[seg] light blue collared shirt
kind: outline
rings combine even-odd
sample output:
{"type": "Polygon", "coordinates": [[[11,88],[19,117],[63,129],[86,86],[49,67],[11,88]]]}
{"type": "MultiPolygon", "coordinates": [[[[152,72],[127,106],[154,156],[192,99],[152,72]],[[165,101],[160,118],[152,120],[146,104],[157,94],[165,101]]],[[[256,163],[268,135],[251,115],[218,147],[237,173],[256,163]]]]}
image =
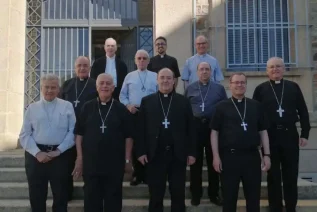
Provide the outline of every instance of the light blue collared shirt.
{"type": "Polygon", "coordinates": [[[26,111],[22,128],[19,137],[21,145],[25,150],[34,156],[41,151],[36,144],[49,145],[59,145],[58,148],[62,153],[70,148],[75,145],[73,132],[76,120],[75,113],[72,105],[70,102],[57,98],[50,102],[44,100],[44,99],[29,105],[26,111]]]}
{"type": "Polygon", "coordinates": [[[182,74],[181,79],[184,81],[188,81],[189,83],[190,84],[196,81],[198,81],[197,71],[197,67],[201,62],[205,62],[209,63],[212,69],[212,73],[211,80],[218,83],[223,80],[224,80],[224,77],[218,62],[216,58],[208,54],[200,55],[196,54],[186,60],[184,68],[182,74]]]}
{"type": "Polygon", "coordinates": [[[131,72],[125,77],[119,97],[120,102],[125,105],[132,104],[136,105],[139,107],[141,103],[142,98],[153,93],[157,92],[157,73],[150,71],[146,70],[144,71],[136,70],[131,72]],[[142,91],[142,88],[144,84],[145,91],[142,91]]]}

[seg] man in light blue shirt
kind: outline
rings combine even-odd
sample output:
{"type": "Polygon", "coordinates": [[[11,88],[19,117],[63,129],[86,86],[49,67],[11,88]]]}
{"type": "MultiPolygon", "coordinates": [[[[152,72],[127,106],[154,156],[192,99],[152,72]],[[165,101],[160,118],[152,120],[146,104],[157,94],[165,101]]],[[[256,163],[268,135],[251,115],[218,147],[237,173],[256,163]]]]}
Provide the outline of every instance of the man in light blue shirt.
{"type": "Polygon", "coordinates": [[[190,84],[196,81],[198,81],[197,68],[198,66],[201,62],[205,62],[209,63],[212,69],[212,73],[211,80],[215,82],[220,83],[220,81],[224,80],[224,77],[218,62],[217,59],[207,53],[208,46],[209,47],[207,38],[201,35],[196,38],[195,43],[197,54],[187,59],[185,63],[181,78],[184,82],[185,86],[186,89],[189,84],[190,84]]]}
{"type": "MultiPolygon", "coordinates": [[[[129,73],[125,78],[120,94],[119,98],[121,103],[125,105],[133,116],[135,125],[137,125],[138,110],[140,106],[142,98],[153,93],[157,92],[157,73],[147,70],[148,65],[150,60],[148,52],[142,49],[138,50],[135,56],[135,62],[138,69],[134,71],[129,73]]],[[[134,172],[132,182],[131,180],[131,185],[134,186],[144,182],[145,177],[144,176],[144,169],[143,165],[139,162],[135,156],[135,152],[133,149],[133,160],[134,172]]]]}
{"type": "Polygon", "coordinates": [[[46,211],[46,205],[48,182],[50,182],[53,195],[53,211],[67,211],[68,193],[66,188],[68,187],[68,162],[70,155],[70,148],[74,146],[74,136],[73,132],[76,120],[74,109],[70,102],[57,98],[59,91],[59,79],[56,75],[48,74],[41,78],[41,91],[43,99],[28,106],[19,138],[21,145],[25,151],[25,166],[29,189],[29,196],[31,207],[33,212],[41,212],[46,211]]]}

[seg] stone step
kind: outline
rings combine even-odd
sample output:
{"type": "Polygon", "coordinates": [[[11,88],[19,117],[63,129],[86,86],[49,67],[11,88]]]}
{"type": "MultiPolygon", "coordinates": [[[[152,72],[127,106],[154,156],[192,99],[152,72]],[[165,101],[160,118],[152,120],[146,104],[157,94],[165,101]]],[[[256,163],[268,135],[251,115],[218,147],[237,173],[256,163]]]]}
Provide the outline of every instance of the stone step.
{"type": "MultiPolygon", "coordinates": [[[[0,199],[28,199],[28,185],[25,181],[21,183],[0,183],[0,199]]],[[[130,186],[128,182],[123,182],[123,195],[124,199],[145,199],[149,197],[148,189],[147,185],[142,184],[137,186],[130,186]]],[[[298,184],[299,186],[298,191],[298,195],[299,199],[317,199],[317,184],[302,180],[299,180],[298,184]]],[[[83,199],[83,182],[75,182],[74,195],[76,199],[83,199]]],[[[261,197],[263,199],[267,199],[267,186],[266,182],[262,182],[262,186],[261,197]]],[[[207,191],[207,187],[208,183],[203,181],[203,197],[208,199],[207,191]]],[[[186,186],[186,199],[191,197],[190,193],[189,184],[187,181],[186,186]]],[[[240,184],[239,198],[242,199],[244,198],[243,191],[240,184]]],[[[166,188],[166,198],[170,197],[168,190],[168,185],[166,188]]],[[[52,196],[50,189],[48,196],[50,199],[52,196]]]]}
{"type": "MultiPolygon", "coordinates": [[[[29,200],[0,200],[0,212],[30,212],[29,200]]],[[[147,212],[148,204],[148,199],[131,199],[129,200],[123,200],[123,207],[122,212],[147,212]]],[[[186,210],[188,212],[222,212],[222,207],[217,206],[210,204],[208,200],[202,200],[200,205],[197,207],[190,205],[190,201],[188,198],[185,202],[187,207],[186,210]]],[[[297,212],[317,212],[317,200],[299,200],[298,203],[297,212]]],[[[68,212],[84,212],[83,207],[83,200],[77,200],[69,203],[69,208],[68,212]]],[[[246,212],[246,204],[244,200],[239,200],[237,203],[237,211],[242,212],[246,212]]],[[[261,203],[261,212],[269,212],[268,206],[268,202],[265,200],[261,200],[260,205],[261,203]]],[[[164,200],[164,211],[170,212],[170,204],[171,204],[170,200],[164,200]]],[[[47,212],[51,212],[52,201],[48,199],[47,204],[47,212]]]]}

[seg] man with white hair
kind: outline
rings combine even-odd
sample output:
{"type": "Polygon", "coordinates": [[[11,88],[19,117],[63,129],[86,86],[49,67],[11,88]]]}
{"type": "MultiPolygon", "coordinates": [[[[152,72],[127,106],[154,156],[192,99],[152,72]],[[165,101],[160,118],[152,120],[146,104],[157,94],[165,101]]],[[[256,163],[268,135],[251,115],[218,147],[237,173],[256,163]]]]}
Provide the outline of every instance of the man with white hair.
{"type": "Polygon", "coordinates": [[[117,45],[116,40],[112,38],[108,38],[105,42],[104,48],[106,55],[106,56],[100,58],[95,61],[92,66],[91,75],[90,73],[91,78],[96,79],[97,79],[98,75],[102,73],[107,73],[111,75],[113,77],[115,89],[113,93],[113,97],[117,100],[119,100],[119,95],[124,79],[128,72],[127,67],[127,66],[122,60],[118,58],[115,54],[117,50],[117,45]]]}
{"type": "Polygon", "coordinates": [[[74,144],[74,136],[73,132],[76,119],[73,107],[70,102],[57,98],[59,90],[59,79],[56,75],[48,74],[41,77],[41,90],[43,97],[40,101],[30,104],[26,111],[22,129],[19,137],[21,145],[25,151],[25,166],[29,189],[29,196],[32,212],[46,212],[46,206],[48,183],[49,181],[52,190],[53,198],[53,202],[52,211],[67,212],[68,192],[66,188],[68,184],[69,165],[68,165],[70,149],[74,144]]]}
{"type": "MultiPolygon", "coordinates": [[[[119,98],[121,103],[125,105],[133,116],[135,120],[135,125],[138,125],[137,121],[138,117],[138,113],[142,98],[153,93],[157,92],[157,73],[146,70],[150,60],[148,52],[142,49],[136,52],[135,59],[135,63],[138,69],[128,74],[125,79],[120,94],[119,98]]],[[[134,179],[131,181],[131,185],[137,185],[141,183],[145,180],[144,168],[140,162],[138,162],[136,157],[133,157],[134,173],[134,179]]]]}
{"type": "Polygon", "coordinates": [[[99,97],[87,102],[83,106],[75,127],[77,156],[76,164],[73,173],[74,177],[77,178],[83,175],[84,185],[84,212],[102,212],[107,211],[114,212],[118,212],[122,210],[122,186],[124,171],[128,172],[132,171],[131,157],[132,145],[133,124],[131,122],[131,115],[124,105],[111,97],[114,90],[113,79],[111,75],[103,73],[99,75],[96,84],[99,97]]]}

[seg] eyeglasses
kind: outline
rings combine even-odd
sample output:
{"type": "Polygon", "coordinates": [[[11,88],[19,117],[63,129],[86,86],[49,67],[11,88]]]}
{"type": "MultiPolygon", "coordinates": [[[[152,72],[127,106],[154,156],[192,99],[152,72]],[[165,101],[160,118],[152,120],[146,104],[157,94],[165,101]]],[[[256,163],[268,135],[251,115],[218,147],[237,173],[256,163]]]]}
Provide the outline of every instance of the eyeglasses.
{"type": "Polygon", "coordinates": [[[233,81],[229,83],[237,85],[240,85],[238,84],[245,85],[246,85],[246,82],[244,81],[233,81]]]}
{"type": "Polygon", "coordinates": [[[141,59],[145,60],[149,59],[146,57],[137,57],[137,60],[141,60],[141,59]]]}
{"type": "Polygon", "coordinates": [[[165,43],[157,43],[154,45],[159,46],[165,46],[167,44],[165,43]]]}

